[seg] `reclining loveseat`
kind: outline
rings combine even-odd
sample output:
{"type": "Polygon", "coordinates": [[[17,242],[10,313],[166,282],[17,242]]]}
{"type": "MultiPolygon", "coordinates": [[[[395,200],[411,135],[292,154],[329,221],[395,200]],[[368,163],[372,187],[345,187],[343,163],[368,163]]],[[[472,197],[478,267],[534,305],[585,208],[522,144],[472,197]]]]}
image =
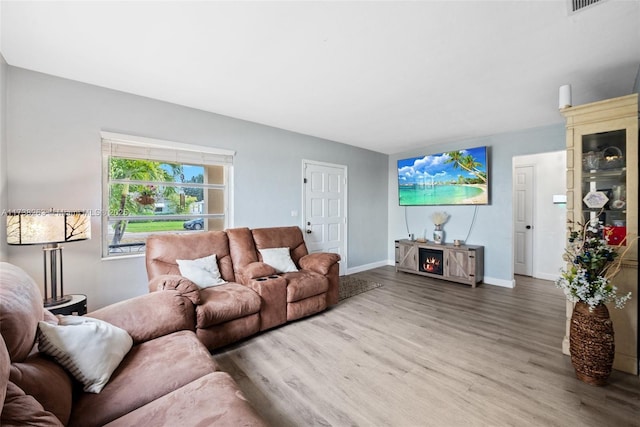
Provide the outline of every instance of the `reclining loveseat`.
{"type": "Polygon", "coordinates": [[[290,321],[317,313],[338,302],[339,255],[332,253],[308,253],[300,227],[273,227],[256,229],[242,228],[184,234],[161,234],[148,237],[146,245],[146,263],[150,292],[175,289],[188,297],[195,306],[196,318],[196,334],[207,347],[212,350],[290,321]],[[207,267],[219,273],[219,283],[203,286],[184,276],[181,270],[185,261],[205,260],[215,254],[215,265],[207,267]]]}

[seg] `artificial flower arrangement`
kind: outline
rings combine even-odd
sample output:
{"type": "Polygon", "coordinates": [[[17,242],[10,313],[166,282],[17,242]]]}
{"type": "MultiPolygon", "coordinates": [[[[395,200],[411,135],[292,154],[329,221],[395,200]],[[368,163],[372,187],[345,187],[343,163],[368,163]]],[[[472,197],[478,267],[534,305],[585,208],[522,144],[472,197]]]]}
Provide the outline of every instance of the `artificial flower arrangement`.
{"type": "MultiPolygon", "coordinates": [[[[630,246],[620,256],[614,247],[608,245],[604,237],[605,229],[601,221],[595,218],[584,224],[576,223],[577,229],[571,229],[572,221],[568,221],[570,225],[568,242],[563,258],[569,265],[561,271],[561,277],[556,281],[556,285],[562,289],[569,301],[587,303],[590,311],[601,304],[613,302],[617,308],[622,308],[631,297],[631,291],[625,295],[618,295],[617,287],[610,283],[613,278],[620,271],[622,258],[630,246]]],[[[619,244],[621,245],[625,242],[626,238],[619,244]]]]}
{"type": "Polygon", "coordinates": [[[447,220],[450,216],[445,212],[440,212],[438,211],[431,214],[431,219],[435,226],[434,228],[433,235],[434,244],[442,244],[444,241],[444,231],[442,230],[442,226],[447,220]]]}
{"type": "Polygon", "coordinates": [[[430,217],[435,226],[440,226],[446,222],[450,215],[445,212],[444,212],[437,211],[432,213],[430,217]]]}

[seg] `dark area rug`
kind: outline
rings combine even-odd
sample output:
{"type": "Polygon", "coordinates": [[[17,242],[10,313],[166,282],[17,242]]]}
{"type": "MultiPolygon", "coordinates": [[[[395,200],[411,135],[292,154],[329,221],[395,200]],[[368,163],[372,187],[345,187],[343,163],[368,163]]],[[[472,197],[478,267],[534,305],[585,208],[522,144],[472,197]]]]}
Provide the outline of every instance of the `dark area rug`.
{"type": "Polygon", "coordinates": [[[382,284],[351,276],[341,276],[339,283],[339,302],[350,297],[382,286],[382,284]]]}

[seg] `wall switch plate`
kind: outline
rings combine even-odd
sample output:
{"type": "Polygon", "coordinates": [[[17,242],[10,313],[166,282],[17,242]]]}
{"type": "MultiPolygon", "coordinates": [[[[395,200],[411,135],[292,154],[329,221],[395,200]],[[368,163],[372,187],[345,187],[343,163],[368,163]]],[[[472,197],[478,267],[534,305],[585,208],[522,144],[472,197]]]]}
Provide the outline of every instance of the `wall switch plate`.
{"type": "Polygon", "coordinates": [[[554,204],[566,204],[567,200],[566,195],[553,195],[553,197],[552,199],[554,204]]]}
{"type": "Polygon", "coordinates": [[[298,211],[296,210],[292,210],[291,212],[291,216],[293,217],[297,217],[298,215],[298,211]]]}

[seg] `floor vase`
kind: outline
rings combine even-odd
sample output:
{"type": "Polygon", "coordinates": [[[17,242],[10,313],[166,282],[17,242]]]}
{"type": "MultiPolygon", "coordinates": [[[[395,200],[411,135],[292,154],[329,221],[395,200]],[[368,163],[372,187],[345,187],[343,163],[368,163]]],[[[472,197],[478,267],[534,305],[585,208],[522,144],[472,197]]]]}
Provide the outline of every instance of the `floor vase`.
{"type": "Polygon", "coordinates": [[[599,386],[605,385],[611,373],[615,349],[613,324],[606,306],[601,304],[590,310],[586,303],[579,302],[575,305],[572,315],[570,329],[570,347],[571,359],[577,378],[586,383],[599,386]]]}

